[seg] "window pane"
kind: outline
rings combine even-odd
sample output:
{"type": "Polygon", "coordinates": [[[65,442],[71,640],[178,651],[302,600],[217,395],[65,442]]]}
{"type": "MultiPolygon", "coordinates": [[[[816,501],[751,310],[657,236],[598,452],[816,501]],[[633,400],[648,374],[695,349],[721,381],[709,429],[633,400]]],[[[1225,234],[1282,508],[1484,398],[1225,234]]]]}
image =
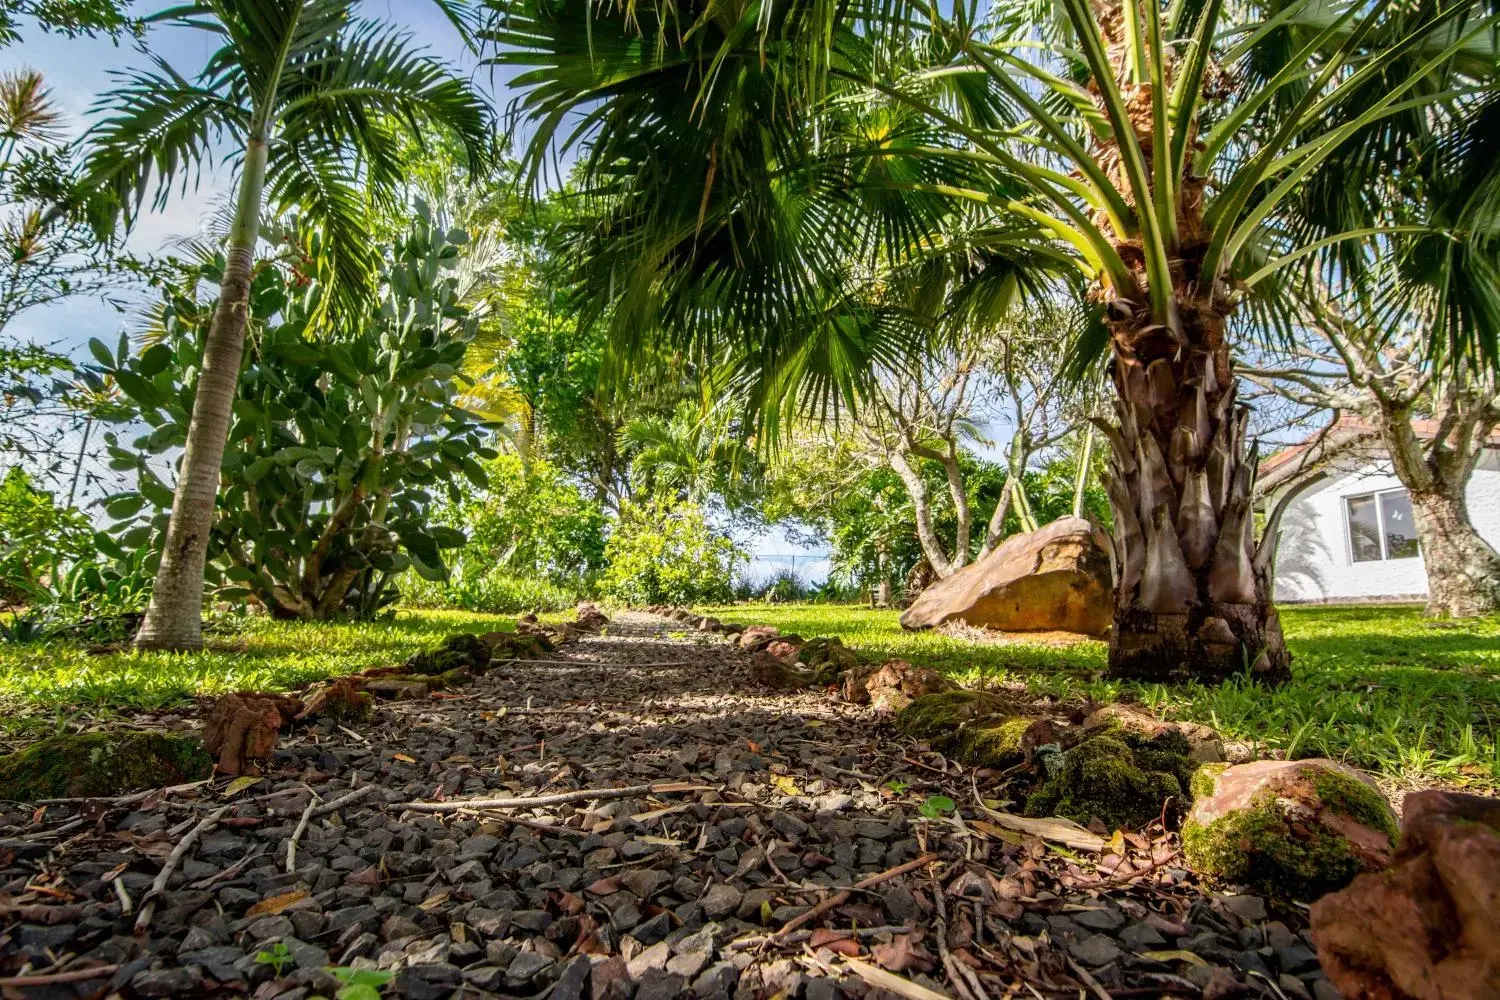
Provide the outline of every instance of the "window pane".
{"type": "Polygon", "coordinates": [[[1407,492],[1403,490],[1380,494],[1380,502],[1386,541],[1386,558],[1390,559],[1415,557],[1419,555],[1418,543],[1414,526],[1413,510],[1407,492]]]}
{"type": "Polygon", "coordinates": [[[1346,503],[1352,557],[1354,562],[1377,561],[1382,558],[1378,515],[1375,498],[1371,496],[1347,498],[1346,503]]]}

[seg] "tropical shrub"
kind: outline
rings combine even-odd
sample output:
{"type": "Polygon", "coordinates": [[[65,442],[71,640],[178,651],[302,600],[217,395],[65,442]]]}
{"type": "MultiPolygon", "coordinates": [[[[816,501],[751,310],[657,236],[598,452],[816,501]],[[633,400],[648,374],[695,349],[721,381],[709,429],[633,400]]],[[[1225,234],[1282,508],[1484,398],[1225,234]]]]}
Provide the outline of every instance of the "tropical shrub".
{"type": "MultiPolygon", "coordinates": [[[[323,294],[291,260],[260,266],[250,293],[258,327],[242,368],[209,548],[209,581],[224,599],[253,599],[281,618],[326,618],[340,613],[368,617],[397,597],[393,579],[408,568],[433,581],[447,577],[442,551],[463,545],[466,536],[456,529],[428,523],[436,489],[458,496],[457,478],[486,482],[480,460],[496,455],[483,444],[479,422],[455,401],[462,387],[456,374],[475,326],[459,303],[459,285],[452,272],[465,239],[461,232],[443,233],[420,205],[416,224],[386,255],[379,297],[353,327],[323,340],[307,335],[323,294]]],[[[147,515],[119,532],[122,545],[135,548],[165,528],[173,491],[157,476],[152,459],[184,446],[203,346],[216,303],[193,298],[198,282],[217,282],[225,262],[221,254],[167,291],[154,341],[139,354],[90,342],[102,372],[115,380],[149,430],[125,445],[113,433],[105,435],[114,468],[137,472],[138,488],[106,499],[105,512],[123,521],[147,515]]]]}
{"type": "Polygon", "coordinates": [[[50,601],[50,591],[68,565],[92,552],[93,533],[89,520],[81,511],[58,503],[51,492],[38,489],[25,469],[13,466],[0,481],[0,604],[43,603],[50,601]]]}
{"type": "Polygon", "coordinates": [[[585,591],[551,582],[543,578],[503,572],[480,561],[472,561],[461,555],[453,560],[451,576],[447,581],[430,581],[409,573],[400,582],[403,606],[449,608],[480,613],[513,614],[525,612],[549,612],[566,610],[588,595],[585,591]]]}
{"type": "Polygon", "coordinates": [[[455,512],[470,536],[464,553],[469,562],[487,566],[488,570],[523,578],[539,578],[565,588],[584,589],[603,568],[605,517],[601,503],[585,497],[576,485],[566,480],[554,466],[540,459],[527,463],[512,455],[500,455],[484,465],[488,486],[471,491],[455,512]]]}
{"type": "Polygon", "coordinates": [[[697,504],[658,497],[642,503],[625,502],[604,550],[608,566],[600,582],[601,595],[611,601],[630,605],[720,603],[732,598],[735,568],[746,556],[730,539],[714,533],[697,504]]]}

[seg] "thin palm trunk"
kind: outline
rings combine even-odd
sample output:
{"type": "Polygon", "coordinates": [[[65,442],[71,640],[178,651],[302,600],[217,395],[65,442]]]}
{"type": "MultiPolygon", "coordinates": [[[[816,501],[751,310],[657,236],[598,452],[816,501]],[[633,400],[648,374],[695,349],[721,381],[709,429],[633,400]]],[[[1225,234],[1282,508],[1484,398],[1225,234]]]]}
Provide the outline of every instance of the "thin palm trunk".
{"type": "Polygon", "coordinates": [[[263,137],[248,142],[217,306],[207,337],[186,445],[176,486],[166,541],[147,612],[134,642],[138,648],[188,650],[202,648],[201,621],[206,553],[214,518],[221,466],[243,359],[254,248],[257,239],[268,148],[263,137]]]}
{"type": "Polygon", "coordinates": [[[1084,429],[1084,437],[1078,472],[1075,484],[1074,500],[1072,510],[1072,516],[1076,518],[1082,517],[1092,458],[1093,439],[1093,428],[1087,425],[1084,429]]]}

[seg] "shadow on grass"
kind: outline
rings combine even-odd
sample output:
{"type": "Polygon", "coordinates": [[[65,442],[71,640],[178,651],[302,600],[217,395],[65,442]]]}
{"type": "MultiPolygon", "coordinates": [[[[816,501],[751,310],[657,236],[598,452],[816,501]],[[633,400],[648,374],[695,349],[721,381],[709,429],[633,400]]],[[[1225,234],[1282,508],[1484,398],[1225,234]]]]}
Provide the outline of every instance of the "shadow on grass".
{"type": "Polygon", "coordinates": [[[1301,756],[1327,756],[1383,773],[1394,781],[1415,784],[1437,782],[1500,787],[1500,617],[1459,623],[1427,621],[1418,607],[1373,605],[1283,607],[1282,620],[1294,658],[1292,682],[1271,691],[1238,678],[1220,686],[1143,684],[1105,679],[1105,646],[1098,642],[1063,648],[1021,645],[991,646],[942,636],[901,631],[897,613],[853,606],[749,604],[708,610],[724,620],[769,624],[807,636],[837,635],[868,659],[899,657],[940,669],[961,683],[1020,682],[1032,690],[1065,698],[1122,699],[1143,703],[1161,715],[1211,724],[1227,737],[1301,756]]]}

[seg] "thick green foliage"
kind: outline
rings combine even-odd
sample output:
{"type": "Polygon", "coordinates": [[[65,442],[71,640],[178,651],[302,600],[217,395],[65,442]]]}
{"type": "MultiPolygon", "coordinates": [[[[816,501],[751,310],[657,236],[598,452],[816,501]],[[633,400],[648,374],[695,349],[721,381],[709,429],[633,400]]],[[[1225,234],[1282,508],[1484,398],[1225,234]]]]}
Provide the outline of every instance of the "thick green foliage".
{"type": "Polygon", "coordinates": [[[458,507],[458,516],[470,535],[462,556],[487,569],[530,579],[545,580],[561,586],[582,589],[603,569],[605,516],[600,502],[586,498],[576,485],[566,480],[552,464],[539,460],[526,463],[514,455],[501,455],[485,464],[488,486],[466,498],[458,507]]]}
{"type": "Polygon", "coordinates": [[[81,511],[58,504],[51,492],[38,489],[24,469],[14,466],[0,481],[0,602],[29,603],[48,598],[64,567],[91,552],[93,533],[87,517],[81,511]]]}
{"type": "Polygon", "coordinates": [[[138,788],[163,786],[202,779],[210,775],[214,763],[197,739],[160,733],[127,731],[79,733],[48,738],[0,759],[0,799],[27,801],[57,797],[112,796],[138,788]]]}
{"type": "MultiPolygon", "coordinates": [[[[485,482],[480,460],[496,454],[484,445],[480,425],[459,403],[458,370],[475,327],[459,303],[460,285],[452,270],[460,262],[464,233],[441,231],[422,206],[410,232],[388,251],[379,300],[355,328],[329,340],[307,335],[321,297],[299,270],[300,258],[259,267],[250,298],[260,329],[246,358],[223,466],[224,480],[210,549],[210,578],[225,598],[253,598],[279,617],[324,618],[347,612],[366,617],[395,598],[392,578],[409,567],[431,580],[447,577],[442,551],[464,544],[462,532],[429,523],[435,488],[457,493],[456,477],[485,482]]],[[[105,511],[126,520],[146,509],[149,521],[121,526],[120,545],[130,549],[164,528],[173,495],[149,465],[151,458],[181,447],[185,439],[203,341],[214,306],[191,297],[200,280],[218,281],[221,258],[191,273],[182,289],[169,289],[161,313],[161,334],[142,352],[133,356],[125,343],[113,354],[97,340],[90,345],[100,364],[138,408],[133,417],[151,428],[128,445],[108,434],[114,467],[138,472],[138,490],[109,497],[105,511]]]]}
{"type": "Polygon", "coordinates": [[[625,504],[604,551],[609,564],[600,584],[601,595],[610,600],[636,606],[655,604],[685,605],[726,600],[730,597],[735,568],[744,556],[729,539],[713,533],[698,505],[658,498],[644,504],[625,504]]]}

